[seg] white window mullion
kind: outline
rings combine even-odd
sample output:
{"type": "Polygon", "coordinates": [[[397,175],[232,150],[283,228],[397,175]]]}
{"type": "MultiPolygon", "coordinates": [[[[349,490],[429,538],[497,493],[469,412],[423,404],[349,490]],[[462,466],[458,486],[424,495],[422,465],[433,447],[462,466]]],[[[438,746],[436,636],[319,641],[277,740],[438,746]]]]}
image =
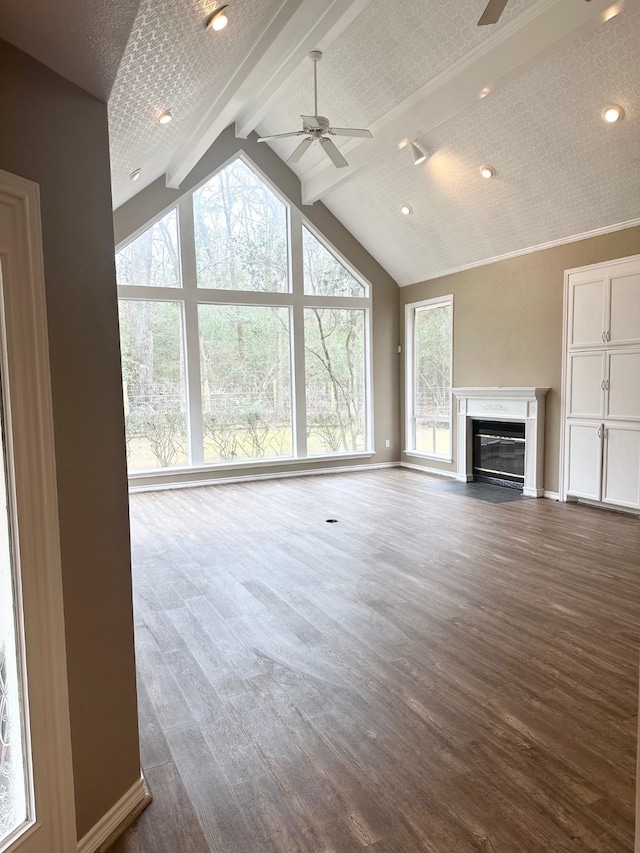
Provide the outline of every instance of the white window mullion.
{"type": "Polygon", "coordinates": [[[195,466],[202,466],[204,461],[202,403],[200,366],[196,264],[192,197],[188,196],[179,203],[179,221],[180,251],[184,306],[183,326],[184,330],[187,410],[190,453],[190,465],[195,466]]]}
{"type": "Polygon", "coordinates": [[[302,217],[298,209],[290,207],[290,273],[293,298],[291,343],[292,351],[292,368],[295,456],[303,458],[307,456],[306,380],[305,375],[304,309],[304,277],[302,231],[302,217]]]}

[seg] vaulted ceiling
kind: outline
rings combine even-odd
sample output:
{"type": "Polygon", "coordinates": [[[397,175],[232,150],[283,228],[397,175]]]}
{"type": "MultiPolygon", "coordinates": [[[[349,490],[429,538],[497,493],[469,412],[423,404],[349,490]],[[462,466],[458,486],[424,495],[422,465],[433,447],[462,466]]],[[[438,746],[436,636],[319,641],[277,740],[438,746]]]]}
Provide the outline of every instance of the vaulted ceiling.
{"type": "MultiPolygon", "coordinates": [[[[114,197],[117,206],[164,173],[170,186],[177,186],[226,126],[235,121],[237,135],[277,133],[301,128],[300,113],[313,113],[313,83],[308,51],[319,47],[325,54],[319,65],[319,110],[334,126],[369,127],[374,139],[336,139],[350,165],[338,170],[313,146],[296,166],[307,202],[321,199],[401,285],[599,230],[636,222],[640,217],[640,0],[510,0],[498,25],[479,28],[476,24],[487,0],[230,0],[228,28],[218,33],[204,30],[204,21],[216,4],[201,0],[142,1],[109,103],[114,197]],[[427,162],[415,168],[407,142],[417,139],[432,153],[427,162]],[[624,107],[625,120],[611,126],[602,120],[602,108],[613,103],[624,107]],[[485,163],[495,168],[495,178],[485,181],[478,170],[485,163]],[[162,127],[157,117],[168,108],[174,121],[162,127]],[[128,176],[136,168],[143,169],[136,184],[128,176]],[[411,215],[400,214],[402,204],[410,205],[411,215]]],[[[288,158],[300,140],[290,139],[269,142],[282,160],[288,158]]]]}

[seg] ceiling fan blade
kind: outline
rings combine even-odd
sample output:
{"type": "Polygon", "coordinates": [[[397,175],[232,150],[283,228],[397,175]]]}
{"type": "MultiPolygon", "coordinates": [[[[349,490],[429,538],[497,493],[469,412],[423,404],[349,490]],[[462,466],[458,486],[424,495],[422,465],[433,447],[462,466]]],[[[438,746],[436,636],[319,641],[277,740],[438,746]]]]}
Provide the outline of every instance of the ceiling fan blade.
{"type": "Polygon", "coordinates": [[[294,164],[298,162],[304,154],[314,140],[310,136],[302,140],[302,141],[296,148],[292,154],[286,162],[289,164],[294,164]]]}
{"type": "Polygon", "coordinates": [[[503,12],[507,4],[508,0],[489,0],[489,1],[478,23],[478,26],[489,25],[497,23],[503,12]]]}
{"type": "Polygon", "coordinates": [[[342,168],[349,165],[347,161],[340,152],[331,139],[323,136],[320,141],[326,153],[337,168],[342,168]]]}
{"type": "Polygon", "coordinates": [[[256,141],[261,142],[267,141],[273,139],[282,138],[286,138],[299,136],[304,134],[304,130],[299,130],[301,131],[290,132],[262,137],[256,141]]]}
{"type": "Polygon", "coordinates": [[[344,128],[338,128],[332,127],[329,132],[332,135],[344,137],[354,137],[373,138],[371,132],[366,129],[344,128]]]}

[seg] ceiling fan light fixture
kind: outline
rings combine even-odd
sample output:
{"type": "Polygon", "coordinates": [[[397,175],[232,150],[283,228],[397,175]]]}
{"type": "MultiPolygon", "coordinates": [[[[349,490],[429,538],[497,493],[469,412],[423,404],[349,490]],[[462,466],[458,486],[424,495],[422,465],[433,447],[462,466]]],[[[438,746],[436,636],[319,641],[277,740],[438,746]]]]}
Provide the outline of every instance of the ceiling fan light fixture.
{"type": "Polygon", "coordinates": [[[400,207],[400,211],[402,215],[407,216],[412,214],[413,210],[411,206],[405,203],[400,207]]]}
{"type": "Polygon", "coordinates": [[[602,112],[602,117],[605,122],[610,123],[615,123],[624,119],[625,115],[624,109],[621,106],[613,104],[615,105],[610,105],[604,108],[602,112]]]}
{"type": "Polygon", "coordinates": [[[491,166],[487,165],[483,165],[480,169],[480,173],[483,178],[488,180],[494,177],[496,173],[495,174],[495,169],[491,166]]]}
{"type": "Polygon", "coordinates": [[[206,29],[211,29],[215,31],[220,31],[226,27],[228,23],[228,16],[226,11],[228,7],[228,3],[219,7],[212,12],[207,19],[206,24],[206,29]]]}
{"type": "Polygon", "coordinates": [[[429,153],[419,142],[413,141],[410,146],[414,165],[417,166],[421,164],[427,160],[429,153]]]}
{"type": "Polygon", "coordinates": [[[138,180],[141,174],[141,168],[138,168],[134,170],[129,174],[129,179],[134,182],[138,180]]]}
{"type": "Polygon", "coordinates": [[[167,110],[161,114],[158,120],[161,125],[165,125],[171,122],[172,118],[171,112],[167,110]]]}

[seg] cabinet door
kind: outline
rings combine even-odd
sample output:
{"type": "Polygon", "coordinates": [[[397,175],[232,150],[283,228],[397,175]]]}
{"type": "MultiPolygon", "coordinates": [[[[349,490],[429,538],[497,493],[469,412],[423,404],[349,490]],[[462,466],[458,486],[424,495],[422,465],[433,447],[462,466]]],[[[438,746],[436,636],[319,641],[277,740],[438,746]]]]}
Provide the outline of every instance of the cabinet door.
{"type": "Polygon", "coordinates": [[[608,367],[606,383],[607,394],[606,417],[613,419],[640,421],[640,349],[630,350],[611,350],[608,355],[608,367]]]}
{"type": "Polygon", "coordinates": [[[601,497],[602,467],[602,438],[603,430],[601,424],[576,423],[568,422],[567,427],[567,494],[576,497],[580,497],[599,501],[601,497]]]}
{"type": "Polygon", "coordinates": [[[603,502],[631,508],[640,508],[640,428],[629,425],[606,425],[604,443],[603,502]]]}
{"type": "Polygon", "coordinates": [[[640,344],[640,263],[637,263],[638,269],[636,273],[628,269],[623,273],[612,275],[610,281],[610,305],[609,332],[608,339],[611,344],[640,344]]]}
{"type": "Polygon", "coordinates": [[[582,276],[570,281],[569,302],[569,347],[604,346],[603,336],[607,326],[606,322],[608,286],[608,281],[602,273],[599,277],[584,281],[582,276]]]}
{"type": "Polygon", "coordinates": [[[570,380],[567,416],[572,418],[581,417],[595,419],[604,417],[604,395],[606,360],[606,354],[602,352],[589,352],[570,354],[569,376],[570,380]]]}

